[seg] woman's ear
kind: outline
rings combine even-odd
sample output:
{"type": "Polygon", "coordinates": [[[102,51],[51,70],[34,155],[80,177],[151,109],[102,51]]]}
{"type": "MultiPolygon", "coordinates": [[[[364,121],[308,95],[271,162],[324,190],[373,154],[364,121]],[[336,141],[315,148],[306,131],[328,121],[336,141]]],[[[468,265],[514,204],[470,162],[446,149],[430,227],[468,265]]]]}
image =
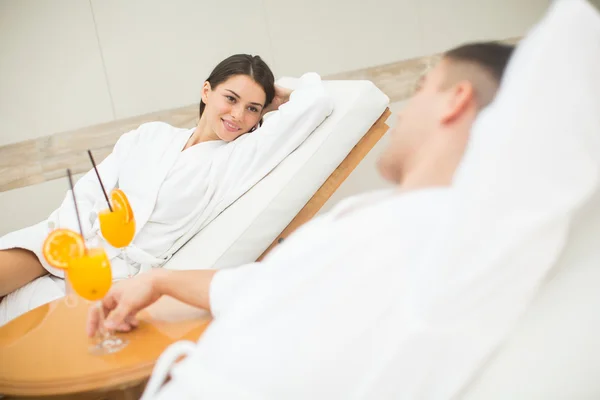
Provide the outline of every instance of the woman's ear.
{"type": "Polygon", "coordinates": [[[212,90],[210,83],[207,81],[205,81],[202,88],[201,95],[202,100],[206,105],[208,102],[208,96],[209,94],[212,90]]]}

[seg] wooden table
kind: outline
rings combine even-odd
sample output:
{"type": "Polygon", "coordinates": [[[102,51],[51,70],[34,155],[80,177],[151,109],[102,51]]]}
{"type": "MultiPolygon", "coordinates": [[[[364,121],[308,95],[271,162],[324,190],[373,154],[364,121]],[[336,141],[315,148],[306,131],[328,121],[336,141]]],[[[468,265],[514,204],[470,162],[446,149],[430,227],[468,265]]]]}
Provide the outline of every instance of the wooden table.
{"type": "MultiPolygon", "coordinates": [[[[74,305],[67,305],[66,299],[60,299],[28,312],[0,328],[0,394],[11,396],[58,396],[62,399],[137,399],[158,357],[170,344],[180,340],[197,340],[209,324],[210,318],[207,314],[195,312],[174,312],[167,306],[143,315],[138,329],[122,335],[130,340],[128,346],[119,352],[103,356],[91,355],[88,350],[92,342],[85,334],[85,321],[90,302],[77,298],[74,305]]],[[[175,301],[165,298],[166,303],[175,301]]]]}
{"type": "MultiPolygon", "coordinates": [[[[196,340],[206,328],[211,319],[207,316],[200,316],[177,305],[179,312],[174,315],[167,299],[149,315],[138,329],[126,335],[130,342],[127,348],[116,354],[99,357],[88,354],[89,342],[84,332],[85,318],[89,304],[81,300],[77,307],[69,308],[62,299],[31,311],[0,329],[0,394],[24,396],[37,396],[60,395],[60,399],[129,399],[138,398],[157,358],[168,345],[179,340],[196,340]],[[78,394],[72,397],[66,397],[70,394],[78,394]]],[[[312,218],[384,134],[389,128],[385,122],[391,113],[387,108],[381,116],[293,220],[260,257],[259,261],[278,244],[300,226],[312,218]]]]}

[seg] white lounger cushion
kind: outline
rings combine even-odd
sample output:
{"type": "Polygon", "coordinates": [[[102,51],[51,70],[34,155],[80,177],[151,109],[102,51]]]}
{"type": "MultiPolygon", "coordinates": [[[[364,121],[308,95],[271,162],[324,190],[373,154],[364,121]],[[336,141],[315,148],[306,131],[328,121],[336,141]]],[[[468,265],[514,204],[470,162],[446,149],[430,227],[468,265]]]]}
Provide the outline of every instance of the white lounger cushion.
{"type": "Polygon", "coordinates": [[[484,369],[481,376],[472,384],[464,398],[470,400],[484,399],[489,400],[583,400],[600,399],[600,280],[600,196],[596,196],[573,223],[570,237],[565,250],[553,274],[505,345],[501,347],[498,353],[484,369]]]}
{"type": "MultiPolygon", "coordinates": [[[[198,269],[231,267],[255,261],[297,214],[387,108],[389,101],[388,97],[369,81],[325,81],[325,87],[334,100],[334,111],[308,139],[273,171],[221,214],[177,252],[164,267],[170,269],[198,269]]],[[[284,78],[277,83],[293,88],[296,80],[291,78],[284,78]]]]}
{"type": "MultiPolygon", "coordinates": [[[[506,341],[484,367],[478,377],[465,392],[464,399],[505,400],[583,400],[600,398],[600,190],[597,165],[595,166],[594,193],[574,213],[569,228],[569,234],[559,258],[526,312],[506,341]]],[[[554,2],[548,15],[521,44],[521,58],[529,57],[529,67],[540,82],[548,82],[552,97],[535,91],[540,98],[538,104],[529,103],[527,112],[532,113],[535,107],[551,116],[543,121],[562,130],[564,136],[579,137],[583,154],[596,163],[599,158],[600,120],[600,15],[588,2],[567,0],[554,2]],[[544,53],[548,68],[539,68],[540,62],[531,62],[544,53]]],[[[563,151],[563,157],[557,160],[564,174],[574,180],[581,178],[581,174],[574,175],[571,168],[584,158],[569,156],[563,151]]],[[[547,141],[536,150],[547,148],[551,143],[550,128],[542,132],[547,141]]],[[[521,101],[526,96],[516,91],[515,101],[521,101]]],[[[537,157],[531,157],[532,166],[537,163],[537,157]]]]}

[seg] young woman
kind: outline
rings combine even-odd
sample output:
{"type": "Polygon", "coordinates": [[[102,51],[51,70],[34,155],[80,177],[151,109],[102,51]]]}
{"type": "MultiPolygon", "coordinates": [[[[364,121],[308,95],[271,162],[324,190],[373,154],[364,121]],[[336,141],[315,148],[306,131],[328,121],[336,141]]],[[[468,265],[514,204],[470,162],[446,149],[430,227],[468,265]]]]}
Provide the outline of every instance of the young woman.
{"type": "MultiPolygon", "coordinates": [[[[260,180],[302,142],[332,111],[332,101],[326,94],[318,75],[310,73],[303,76],[294,92],[275,86],[273,73],[260,57],[241,54],[224,59],[212,72],[202,87],[198,125],[192,129],[180,129],[161,122],[147,123],[121,136],[110,155],[97,167],[107,192],[117,187],[124,191],[130,201],[136,222],[136,233],[133,241],[126,251],[130,266],[125,263],[119,250],[112,247],[101,237],[97,213],[108,207],[94,171],[89,172],[76,183],[75,190],[85,240],[91,245],[102,245],[111,259],[114,279],[125,278],[130,267],[136,271],[161,266],[188,240],[235,200],[260,180]],[[269,117],[261,124],[265,113],[280,110],[269,117]]],[[[5,296],[0,305],[0,324],[28,310],[64,295],[63,272],[48,265],[41,254],[42,244],[49,232],[57,228],[68,228],[77,231],[78,227],[72,196],[69,191],[60,207],[41,223],[0,237],[0,296],[5,296]]]]}

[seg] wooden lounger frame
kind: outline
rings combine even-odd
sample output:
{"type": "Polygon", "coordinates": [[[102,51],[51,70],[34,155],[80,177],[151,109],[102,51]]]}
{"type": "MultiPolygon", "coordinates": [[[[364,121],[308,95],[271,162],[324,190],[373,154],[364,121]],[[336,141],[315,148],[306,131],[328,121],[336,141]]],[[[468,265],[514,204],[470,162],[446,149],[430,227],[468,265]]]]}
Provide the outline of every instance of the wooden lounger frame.
{"type": "Polygon", "coordinates": [[[388,107],[381,116],[363,137],[355,146],[347,156],[288,225],[281,233],[262,254],[256,261],[261,261],[276,246],[280,243],[299,227],[314,217],[317,213],[345,180],[387,131],[390,127],[385,123],[391,113],[388,107]]]}

